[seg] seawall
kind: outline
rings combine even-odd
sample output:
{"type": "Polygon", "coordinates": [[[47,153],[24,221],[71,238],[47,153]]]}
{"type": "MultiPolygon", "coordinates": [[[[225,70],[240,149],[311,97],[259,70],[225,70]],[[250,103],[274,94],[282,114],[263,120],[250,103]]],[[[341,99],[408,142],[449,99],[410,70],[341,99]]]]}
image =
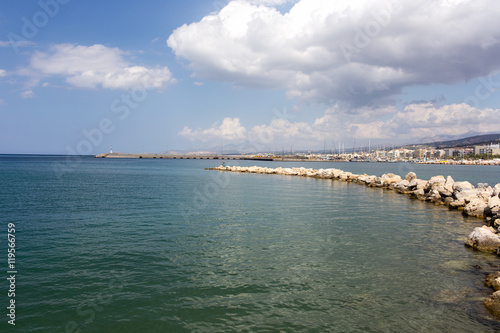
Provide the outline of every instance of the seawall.
{"type": "Polygon", "coordinates": [[[274,160],[271,158],[260,157],[256,157],[241,155],[219,155],[211,154],[213,155],[195,154],[167,154],[145,153],[105,153],[103,154],[95,155],[94,158],[136,159],[196,159],[201,160],[205,159],[210,160],[214,159],[229,160],[247,160],[270,161],[274,160]]]}

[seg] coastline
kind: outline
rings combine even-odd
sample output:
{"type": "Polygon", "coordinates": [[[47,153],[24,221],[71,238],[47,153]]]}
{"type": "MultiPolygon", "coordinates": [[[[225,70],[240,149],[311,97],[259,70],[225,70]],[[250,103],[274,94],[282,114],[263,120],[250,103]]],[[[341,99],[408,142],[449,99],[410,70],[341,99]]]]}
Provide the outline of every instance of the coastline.
{"type": "Polygon", "coordinates": [[[160,153],[104,153],[93,156],[97,158],[132,159],[174,159],[219,160],[247,160],[264,161],[287,162],[343,162],[366,163],[398,163],[403,162],[407,163],[424,164],[455,165],[473,165],[500,166],[500,159],[484,160],[457,160],[451,159],[429,160],[401,159],[389,159],[379,160],[359,159],[348,157],[343,157],[327,158],[323,156],[300,156],[286,155],[282,157],[278,156],[258,155],[246,155],[236,154],[232,155],[212,154],[182,154],[160,153]]]}
{"type": "MultiPolygon", "coordinates": [[[[469,235],[464,245],[478,251],[500,255],[500,182],[493,187],[485,183],[478,183],[476,187],[467,181],[456,181],[450,176],[445,177],[441,175],[432,177],[428,180],[419,180],[414,172],[409,172],[404,179],[397,175],[391,173],[378,176],[363,174],[356,174],[338,169],[286,168],[273,168],[253,166],[249,167],[232,166],[219,166],[205,169],[208,170],[224,171],[233,172],[285,175],[337,180],[356,183],[370,187],[378,187],[388,190],[393,190],[401,194],[405,194],[415,199],[432,203],[436,205],[444,205],[454,210],[461,211],[463,215],[483,219],[486,224],[481,227],[476,227],[469,235]]],[[[495,291],[483,302],[490,313],[500,320],[500,271],[488,275],[485,282],[486,286],[491,288],[495,291]]]]}

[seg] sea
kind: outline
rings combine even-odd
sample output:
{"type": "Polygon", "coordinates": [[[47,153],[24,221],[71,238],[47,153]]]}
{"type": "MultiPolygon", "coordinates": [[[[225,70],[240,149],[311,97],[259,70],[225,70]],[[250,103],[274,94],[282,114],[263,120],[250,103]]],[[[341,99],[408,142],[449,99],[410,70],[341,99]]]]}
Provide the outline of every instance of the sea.
{"type": "MultiPolygon", "coordinates": [[[[2,281],[0,285],[1,332],[446,332],[499,332],[500,324],[485,308],[482,300],[493,292],[483,284],[487,274],[500,269],[500,260],[494,255],[477,252],[463,246],[470,231],[484,223],[481,219],[464,217],[460,212],[416,200],[391,191],[338,181],[279,175],[246,174],[204,170],[221,164],[220,160],[110,159],[68,156],[1,155],[0,160],[0,225],[2,281]]],[[[499,166],[421,165],[405,163],[274,162],[226,160],[226,165],[283,167],[334,168],[373,175],[391,172],[403,176],[413,170],[421,180],[437,175],[451,176],[457,181],[495,184],[500,182],[499,166]]]]}

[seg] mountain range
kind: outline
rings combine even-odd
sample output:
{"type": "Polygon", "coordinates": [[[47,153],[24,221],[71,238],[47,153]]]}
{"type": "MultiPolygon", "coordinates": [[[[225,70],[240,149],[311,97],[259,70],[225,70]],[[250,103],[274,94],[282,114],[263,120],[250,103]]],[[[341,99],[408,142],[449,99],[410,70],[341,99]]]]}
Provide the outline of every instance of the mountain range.
{"type": "MultiPolygon", "coordinates": [[[[496,133],[492,133],[490,134],[484,134],[471,136],[461,137],[454,137],[456,138],[449,137],[445,140],[432,142],[424,144],[420,144],[417,146],[431,146],[439,149],[446,148],[462,147],[476,145],[486,145],[492,143],[500,143],[500,134],[496,133]]],[[[472,133],[469,132],[465,135],[472,133]]]]}

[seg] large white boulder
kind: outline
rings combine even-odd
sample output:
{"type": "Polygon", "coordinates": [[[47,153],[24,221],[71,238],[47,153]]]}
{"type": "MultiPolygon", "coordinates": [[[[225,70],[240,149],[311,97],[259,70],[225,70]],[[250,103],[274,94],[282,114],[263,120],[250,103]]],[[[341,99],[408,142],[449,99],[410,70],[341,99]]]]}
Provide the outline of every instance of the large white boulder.
{"type": "Polygon", "coordinates": [[[498,184],[496,184],[493,188],[493,192],[492,196],[500,196],[500,183],[498,184]]]}
{"type": "Polygon", "coordinates": [[[474,198],[464,207],[463,214],[469,216],[480,217],[484,217],[484,213],[486,206],[487,208],[487,203],[483,200],[479,198],[474,198]]]}
{"type": "Polygon", "coordinates": [[[423,201],[427,200],[424,189],[421,189],[423,188],[412,191],[411,194],[412,196],[417,198],[418,199],[423,201]]]}
{"type": "Polygon", "coordinates": [[[453,192],[453,186],[455,182],[453,178],[451,176],[447,176],[446,182],[445,184],[445,188],[451,192],[453,192]]]}
{"type": "Polygon", "coordinates": [[[477,197],[481,199],[487,203],[492,196],[494,192],[493,188],[492,188],[486,184],[486,186],[478,187],[477,190],[477,197]]]}
{"type": "Polygon", "coordinates": [[[341,172],[338,177],[341,181],[342,180],[346,181],[352,174],[351,172],[341,172]]]}
{"type": "Polygon", "coordinates": [[[462,182],[455,182],[453,185],[453,197],[457,200],[459,200],[464,199],[466,203],[470,202],[473,198],[477,198],[478,196],[478,192],[477,191],[472,184],[466,181],[462,182]]]}
{"type": "Polygon", "coordinates": [[[362,175],[356,174],[352,174],[352,172],[349,176],[348,174],[347,180],[349,181],[353,181],[353,182],[357,181],[357,179],[362,175]]]}
{"type": "Polygon", "coordinates": [[[426,186],[425,191],[428,192],[438,188],[444,188],[444,184],[446,183],[446,179],[441,175],[437,176],[435,176],[429,179],[426,186]]]}
{"type": "Polygon", "coordinates": [[[410,172],[405,176],[405,180],[408,180],[406,181],[411,182],[413,180],[417,179],[417,176],[415,172],[410,172]]]}
{"type": "Polygon", "coordinates": [[[380,178],[380,184],[383,186],[388,186],[394,183],[396,183],[402,180],[400,176],[390,173],[388,174],[383,174],[380,178]]]}
{"type": "Polygon", "coordinates": [[[422,189],[423,190],[427,185],[427,181],[425,180],[417,179],[413,179],[409,184],[409,189],[412,190],[418,190],[422,189]]]}
{"type": "Polygon", "coordinates": [[[485,252],[496,252],[500,246],[500,237],[495,233],[493,228],[484,226],[482,227],[476,227],[471,234],[470,234],[465,242],[465,245],[473,248],[473,249],[485,252]]]}
{"type": "Polygon", "coordinates": [[[377,178],[376,176],[370,175],[360,175],[358,178],[358,182],[362,182],[368,185],[374,184],[376,182],[377,178]]]}
{"type": "Polygon", "coordinates": [[[256,166],[252,166],[248,168],[248,172],[251,173],[255,173],[259,172],[260,168],[256,166]]]}
{"type": "Polygon", "coordinates": [[[452,177],[450,176],[448,176],[444,185],[437,188],[437,189],[442,197],[451,197],[453,194],[453,187],[454,181],[452,177]]]}
{"type": "Polygon", "coordinates": [[[436,189],[432,189],[431,191],[427,193],[428,199],[429,201],[434,203],[437,204],[442,204],[441,196],[440,195],[438,190],[436,189]]]}
{"type": "Polygon", "coordinates": [[[339,178],[340,174],[344,172],[343,171],[339,169],[334,169],[331,171],[334,178],[339,178]]]}
{"type": "Polygon", "coordinates": [[[489,200],[484,212],[486,217],[487,216],[491,217],[493,216],[500,215],[500,198],[497,196],[491,196],[489,200]]]}
{"type": "Polygon", "coordinates": [[[461,208],[465,207],[466,203],[464,198],[460,199],[453,200],[453,198],[452,197],[452,201],[446,201],[449,202],[449,207],[457,209],[461,209],[461,208]]]}
{"type": "Polygon", "coordinates": [[[455,182],[453,185],[453,190],[459,192],[467,190],[471,190],[475,188],[474,187],[470,182],[466,181],[461,181],[463,182],[455,182]]]}
{"type": "Polygon", "coordinates": [[[399,192],[404,193],[409,191],[409,186],[410,182],[406,179],[402,180],[393,184],[391,186],[399,192]]]}

